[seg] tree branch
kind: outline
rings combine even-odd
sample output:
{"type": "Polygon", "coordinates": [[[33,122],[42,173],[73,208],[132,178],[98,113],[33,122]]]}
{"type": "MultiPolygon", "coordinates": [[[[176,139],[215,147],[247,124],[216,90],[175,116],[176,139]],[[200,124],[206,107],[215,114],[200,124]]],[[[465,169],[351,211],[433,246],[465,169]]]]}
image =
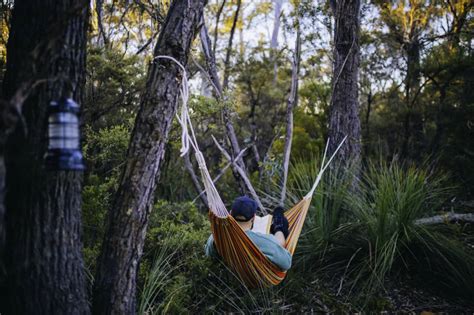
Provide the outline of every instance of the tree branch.
{"type": "Polygon", "coordinates": [[[212,47],[212,51],[215,56],[218,36],[218,30],[220,18],[221,14],[226,3],[226,0],[223,0],[222,4],[221,5],[218,10],[216,17],[216,24],[214,30],[214,42],[212,47]]]}
{"type": "Polygon", "coordinates": [[[238,165],[237,165],[236,161],[232,159],[228,152],[221,146],[215,138],[216,137],[212,136],[213,140],[218,148],[223,154],[226,159],[234,165],[234,166],[237,170],[244,181],[250,193],[254,199],[257,203],[260,209],[264,212],[266,212],[266,211],[261,202],[244,170],[238,165]]]}
{"type": "MultiPolygon", "coordinates": [[[[216,91],[216,99],[222,100],[223,96],[223,89],[220,83],[215,60],[215,56],[210,49],[210,40],[203,18],[201,21],[201,28],[200,35],[203,53],[205,57],[206,63],[210,78],[216,91]]],[[[231,152],[233,156],[241,152],[240,146],[230,116],[230,112],[227,106],[224,106],[223,115],[226,131],[226,135],[229,140],[231,147],[231,152]]],[[[232,164],[233,173],[242,191],[245,192],[245,183],[243,183],[235,167],[232,164]]],[[[238,160],[237,163],[244,171],[246,168],[243,160],[238,160]]]]}
{"type": "MultiPolygon", "coordinates": [[[[224,175],[227,170],[232,164],[232,162],[230,162],[224,166],[219,173],[213,180],[214,185],[223,175],[224,175]]],[[[244,153],[248,148],[248,147],[242,150],[235,159],[235,161],[237,161],[242,157],[244,153]]],[[[205,193],[205,190],[200,190],[200,192],[198,196],[193,199],[193,203],[205,193]]]]}
{"type": "Polygon", "coordinates": [[[456,222],[461,222],[474,223],[474,213],[466,213],[462,214],[454,213],[447,213],[442,215],[438,215],[431,217],[418,219],[414,221],[415,225],[431,225],[447,223],[456,222]]]}

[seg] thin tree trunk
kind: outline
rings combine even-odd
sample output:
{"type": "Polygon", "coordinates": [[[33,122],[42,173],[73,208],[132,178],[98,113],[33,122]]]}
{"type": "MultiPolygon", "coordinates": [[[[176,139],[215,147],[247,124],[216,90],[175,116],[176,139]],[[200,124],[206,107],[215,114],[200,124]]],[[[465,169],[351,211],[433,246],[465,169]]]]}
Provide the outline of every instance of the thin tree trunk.
{"type": "Polygon", "coordinates": [[[278,72],[277,61],[278,38],[280,26],[280,21],[281,11],[283,0],[274,0],[274,21],[271,41],[270,45],[271,53],[272,54],[271,58],[273,62],[273,69],[274,73],[273,80],[273,84],[276,85],[278,72]]]}
{"type": "Polygon", "coordinates": [[[348,140],[338,153],[339,160],[344,163],[359,161],[361,149],[360,144],[360,129],[358,91],[359,51],[360,13],[360,0],[337,0],[331,1],[335,21],[334,40],[334,53],[333,86],[329,122],[329,131],[330,143],[328,155],[331,155],[345,136],[348,136],[348,140]]]}
{"type": "MultiPolygon", "coordinates": [[[[218,33],[220,18],[224,7],[226,3],[226,0],[223,0],[221,5],[219,7],[216,17],[216,24],[214,30],[214,42],[212,46],[212,50],[214,56],[216,52],[217,41],[218,39],[218,33]]],[[[216,0],[218,1],[220,0],[216,0]]]]}
{"type": "MultiPolygon", "coordinates": [[[[144,240],[156,185],[169,133],[176,110],[179,93],[181,70],[175,63],[169,60],[157,59],[150,64],[146,88],[142,95],[139,109],[127,154],[127,162],[121,176],[119,187],[108,215],[108,228],[104,241],[99,261],[94,290],[93,311],[97,314],[132,314],[136,312],[136,282],[139,263],[143,250],[144,240]]],[[[201,19],[206,0],[174,0],[171,5],[154,51],[154,56],[164,55],[174,57],[185,67],[198,24],[201,19]]]]}
{"type": "Polygon", "coordinates": [[[100,46],[108,46],[109,42],[107,35],[106,35],[102,21],[103,0],[96,0],[96,9],[98,28],[98,33],[99,33],[97,37],[99,47],[100,46]],[[101,42],[102,39],[102,44],[101,42]]]}
{"type": "Polygon", "coordinates": [[[43,164],[43,157],[47,149],[47,110],[50,102],[66,96],[73,97],[77,102],[82,103],[85,74],[85,62],[89,4],[85,1],[61,0],[16,0],[8,46],[8,60],[4,83],[4,97],[8,100],[18,97],[19,93],[27,84],[29,96],[24,103],[13,101],[23,115],[13,132],[8,138],[5,151],[6,179],[7,192],[5,197],[6,215],[6,254],[4,260],[6,272],[6,293],[1,295],[2,314],[84,314],[89,312],[86,294],[81,236],[81,196],[82,172],[66,171],[46,171],[43,164]],[[43,83],[32,85],[32,77],[43,83]]]}
{"type": "Polygon", "coordinates": [[[401,156],[406,156],[418,159],[423,146],[423,126],[421,113],[421,109],[415,106],[416,102],[417,92],[420,86],[420,45],[419,40],[416,36],[410,42],[405,45],[405,52],[407,59],[407,72],[405,80],[405,106],[406,112],[404,120],[404,133],[401,156]]]}
{"type": "Polygon", "coordinates": [[[233,22],[230,33],[229,38],[224,65],[224,73],[223,82],[222,87],[223,85],[223,90],[226,90],[228,86],[229,81],[230,69],[230,60],[232,52],[233,42],[236,27],[239,16],[239,14],[241,6],[241,0],[237,0],[237,7],[234,16],[233,22]]]}
{"type": "Polygon", "coordinates": [[[291,84],[290,95],[287,102],[286,123],[287,123],[286,128],[285,141],[283,153],[283,160],[282,179],[280,201],[280,205],[283,205],[286,197],[286,189],[290,159],[292,141],[293,133],[293,109],[297,106],[298,100],[298,84],[300,69],[301,48],[300,29],[299,23],[298,22],[294,58],[292,66],[292,77],[291,84]]]}
{"type": "Polygon", "coordinates": [[[258,99],[255,95],[252,88],[251,81],[246,81],[250,97],[250,111],[248,117],[249,125],[251,132],[252,150],[255,160],[257,169],[260,177],[261,172],[262,172],[260,155],[256,144],[257,142],[257,131],[256,112],[256,108],[258,104],[258,99]]]}
{"type": "Polygon", "coordinates": [[[211,40],[209,36],[208,31],[204,19],[202,19],[201,24],[200,37],[202,49],[205,59],[208,73],[212,84],[214,88],[215,94],[217,99],[222,99],[222,87],[218,75],[215,57],[215,55],[211,49],[211,40]]]}

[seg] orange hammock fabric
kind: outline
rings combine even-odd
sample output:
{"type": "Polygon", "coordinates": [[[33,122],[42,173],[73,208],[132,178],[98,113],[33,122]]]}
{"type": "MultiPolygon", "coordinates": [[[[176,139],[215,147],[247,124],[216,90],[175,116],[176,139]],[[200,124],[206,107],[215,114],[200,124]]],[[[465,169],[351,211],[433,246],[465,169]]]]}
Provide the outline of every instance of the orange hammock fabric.
{"type": "MultiPolygon", "coordinates": [[[[223,218],[217,216],[211,211],[209,211],[209,218],[216,248],[220,255],[228,266],[237,273],[241,280],[250,288],[262,287],[266,287],[279,284],[286,276],[286,272],[281,270],[270,261],[251,240],[234,219],[231,215],[223,218]]],[[[311,202],[311,197],[305,197],[292,208],[284,213],[289,223],[289,234],[285,248],[293,255],[311,202]]]]}

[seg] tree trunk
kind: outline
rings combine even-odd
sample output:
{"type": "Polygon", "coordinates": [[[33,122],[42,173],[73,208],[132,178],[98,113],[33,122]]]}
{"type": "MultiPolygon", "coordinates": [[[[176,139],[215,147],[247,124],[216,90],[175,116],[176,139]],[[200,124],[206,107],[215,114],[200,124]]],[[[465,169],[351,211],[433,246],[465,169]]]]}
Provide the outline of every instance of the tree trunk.
{"type": "MultiPolygon", "coordinates": [[[[157,59],[150,65],[146,87],[141,98],[140,106],[127,153],[127,162],[123,171],[118,189],[108,216],[108,227],[100,256],[94,290],[93,311],[97,314],[132,314],[136,312],[136,281],[139,262],[142,254],[147,225],[160,168],[173,118],[175,114],[179,95],[181,70],[173,61],[157,59]]],[[[202,15],[206,0],[176,0],[172,3],[155,48],[154,56],[163,55],[173,57],[186,66],[192,42],[195,36],[196,29],[202,15]]]]}
{"type": "Polygon", "coordinates": [[[18,91],[31,84],[32,80],[44,80],[43,84],[30,86],[27,101],[18,103],[24,118],[7,139],[5,153],[6,177],[7,192],[5,197],[6,215],[6,244],[4,260],[6,272],[6,291],[0,304],[3,308],[0,312],[11,314],[83,314],[89,312],[82,256],[81,227],[81,195],[82,173],[72,171],[46,171],[43,164],[43,157],[47,149],[47,109],[50,101],[71,95],[77,102],[82,103],[85,74],[85,59],[89,4],[85,1],[61,0],[24,0],[15,2],[10,35],[7,48],[8,60],[4,83],[4,97],[8,100],[17,96],[18,91]]]}
{"type": "Polygon", "coordinates": [[[404,122],[404,134],[401,155],[417,159],[420,157],[419,155],[423,148],[423,126],[421,110],[415,106],[419,88],[420,88],[420,45],[418,37],[416,35],[410,42],[405,44],[405,53],[407,60],[407,72],[405,80],[405,106],[406,112],[404,122]]]}
{"type": "MultiPolygon", "coordinates": [[[[202,46],[202,49],[206,62],[207,69],[215,90],[217,99],[222,100],[224,89],[220,83],[214,53],[209,49],[210,45],[210,39],[204,21],[202,21],[202,25],[200,33],[200,37],[202,46]]],[[[241,151],[234,127],[230,116],[231,114],[229,109],[226,105],[222,112],[224,122],[226,130],[226,134],[229,139],[232,157],[235,158],[241,151]]],[[[240,175],[235,166],[232,162],[232,169],[234,177],[239,185],[240,193],[244,194],[248,191],[245,182],[240,175]]],[[[238,166],[245,170],[245,164],[242,159],[240,160],[235,160],[238,166]]]]}
{"type": "Polygon", "coordinates": [[[358,88],[359,54],[360,10],[360,0],[339,0],[331,2],[335,21],[333,60],[334,58],[332,98],[329,121],[329,131],[330,143],[328,155],[331,155],[345,136],[348,136],[348,141],[341,148],[338,154],[339,160],[344,163],[355,162],[360,161],[360,154],[361,150],[360,143],[361,136],[359,115],[358,88]]]}
{"type": "Polygon", "coordinates": [[[298,22],[297,28],[297,32],[295,48],[295,53],[292,68],[292,76],[290,94],[287,104],[286,121],[287,122],[286,129],[285,141],[283,153],[283,162],[282,179],[280,201],[280,205],[284,206],[283,205],[286,197],[286,189],[290,159],[292,141],[293,133],[293,110],[296,106],[298,102],[298,83],[300,68],[301,50],[300,27],[298,22]]]}
{"type": "Polygon", "coordinates": [[[276,86],[277,81],[278,69],[277,60],[278,38],[280,26],[280,21],[281,11],[283,0],[274,0],[274,19],[273,28],[270,46],[272,56],[271,57],[271,58],[273,62],[273,85],[276,86]]]}
{"type": "Polygon", "coordinates": [[[232,52],[233,40],[237,23],[239,17],[239,13],[241,6],[241,0],[237,0],[237,6],[234,17],[233,22],[230,33],[229,38],[224,65],[224,71],[223,82],[222,87],[223,85],[223,90],[226,90],[228,86],[229,81],[230,63],[230,59],[232,52]]]}
{"type": "MultiPolygon", "coordinates": [[[[221,5],[219,7],[218,11],[216,15],[216,24],[214,30],[214,41],[212,46],[212,50],[214,56],[216,52],[217,41],[218,39],[218,34],[220,18],[224,7],[226,3],[226,0],[223,0],[221,5]]],[[[218,1],[220,0],[216,0],[218,1]]]]}
{"type": "Polygon", "coordinates": [[[369,85],[369,92],[367,96],[367,110],[365,120],[366,131],[365,135],[364,144],[365,142],[364,149],[364,155],[368,157],[370,142],[370,116],[372,108],[373,97],[371,88],[369,85]]]}

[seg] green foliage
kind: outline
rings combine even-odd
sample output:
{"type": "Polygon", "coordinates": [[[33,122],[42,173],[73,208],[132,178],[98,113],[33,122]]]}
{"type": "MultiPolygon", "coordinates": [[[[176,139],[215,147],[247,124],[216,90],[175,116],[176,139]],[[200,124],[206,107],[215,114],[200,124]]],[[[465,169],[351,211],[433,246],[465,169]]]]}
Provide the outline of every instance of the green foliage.
{"type": "Polygon", "coordinates": [[[174,204],[160,201],[155,206],[150,219],[149,230],[147,234],[145,246],[145,253],[159,252],[164,248],[168,248],[174,253],[169,262],[177,272],[173,273],[168,280],[167,285],[159,292],[156,305],[166,305],[167,312],[180,312],[185,309],[191,310],[199,307],[199,302],[202,298],[196,299],[202,287],[206,287],[208,272],[211,262],[204,258],[204,244],[210,232],[209,222],[205,216],[198,212],[197,208],[191,203],[174,204]]]}
{"type": "Polygon", "coordinates": [[[121,168],[125,161],[127,147],[130,134],[129,128],[123,125],[118,125],[108,128],[100,129],[96,132],[90,127],[86,128],[83,149],[85,159],[88,167],[82,194],[83,199],[82,212],[83,225],[85,230],[84,237],[84,250],[86,266],[95,271],[95,263],[99,253],[101,242],[103,238],[105,230],[106,215],[111,206],[112,197],[117,188],[121,168]]]}
{"type": "Polygon", "coordinates": [[[100,129],[96,132],[90,128],[87,128],[85,132],[85,139],[83,149],[84,153],[84,157],[89,165],[93,166],[93,171],[109,177],[111,174],[116,175],[125,160],[130,134],[130,127],[125,125],[116,125],[114,126],[100,129]]]}
{"type": "Polygon", "coordinates": [[[88,77],[86,81],[85,98],[83,114],[84,120],[88,125],[95,130],[102,128],[106,128],[115,125],[130,125],[134,118],[139,101],[139,91],[143,90],[145,79],[145,68],[142,61],[136,56],[123,55],[121,51],[117,49],[110,49],[104,50],[100,48],[90,48],[88,52],[87,65],[87,71],[88,77]]]}
{"type": "Polygon", "coordinates": [[[145,278],[139,301],[138,314],[156,314],[168,311],[166,303],[158,303],[158,298],[167,291],[171,281],[172,272],[179,268],[179,264],[172,265],[173,257],[176,252],[170,245],[171,242],[164,240],[161,247],[159,248],[152,261],[152,265],[148,269],[147,260],[141,268],[146,271],[145,278]]]}
{"type": "MultiPolygon", "coordinates": [[[[462,233],[453,226],[424,226],[415,223],[417,219],[435,214],[440,211],[453,190],[445,185],[446,177],[421,168],[380,163],[370,165],[361,173],[334,166],[325,176],[313,200],[296,254],[294,267],[289,273],[283,285],[273,288],[249,291],[229,269],[221,262],[204,257],[203,246],[210,233],[208,219],[191,203],[171,203],[159,201],[152,212],[145,250],[147,254],[140,274],[144,281],[143,292],[158,292],[147,303],[147,308],[159,312],[237,312],[241,313],[282,312],[289,308],[305,310],[304,305],[327,311],[326,304],[333,305],[338,303],[327,290],[336,290],[346,295],[355,305],[337,306],[342,311],[357,309],[386,310],[392,307],[390,301],[380,295],[389,279],[411,277],[423,283],[428,283],[434,288],[456,288],[452,291],[467,297],[472,294],[473,266],[472,251],[460,242],[462,233]],[[338,279],[336,288],[318,286],[318,299],[313,300],[306,284],[309,280],[321,278],[334,278],[338,279]],[[156,273],[163,279],[150,289],[146,285],[153,282],[156,273]],[[360,180],[354,189],[354,174],[360,174],[360,180]],[[156,251],[160,259],[154,259],[156,251]],[[154,262],[158,269],[151,268],[154,262]]],[[[292,204],[308,191],[318,170],[319,159],[297,161],[291,165],[288,204],[292,204]]]]}
{"type": "MultiPolygon", "coordinates": [[[[409,274],[420,279],[437,279],[433,287],[456,288],[456,293],[468,296],[473,294],[472,282],[474,273],[472,251],[460,242],[454,230],[443,226],[424,226],[416,223],[417,219],[435,214],[443,209],[443,205],[454,190],[446,187],[446,177],[420,168],[403,167],[395,163],[388,165],[383,163],[369,165],[368,169],[363,172],[357,186],[353,188],[353,172],[335,167],[325,177],[312,203],[316,206],[310,210],[297,253],[297,260],[300,266],[311,266],[323,274],[339,274],[342,280],[338,291],[355,294],[362,297],[361,304],[374,303],[369,298],[383,289],[387,279],[400,274],[409,274]]],[[[300,162],[293,167],[292,184],[298,190],[306,191],[312,185],[304,174],[314,174],[314,163],[300,162]]]]}

